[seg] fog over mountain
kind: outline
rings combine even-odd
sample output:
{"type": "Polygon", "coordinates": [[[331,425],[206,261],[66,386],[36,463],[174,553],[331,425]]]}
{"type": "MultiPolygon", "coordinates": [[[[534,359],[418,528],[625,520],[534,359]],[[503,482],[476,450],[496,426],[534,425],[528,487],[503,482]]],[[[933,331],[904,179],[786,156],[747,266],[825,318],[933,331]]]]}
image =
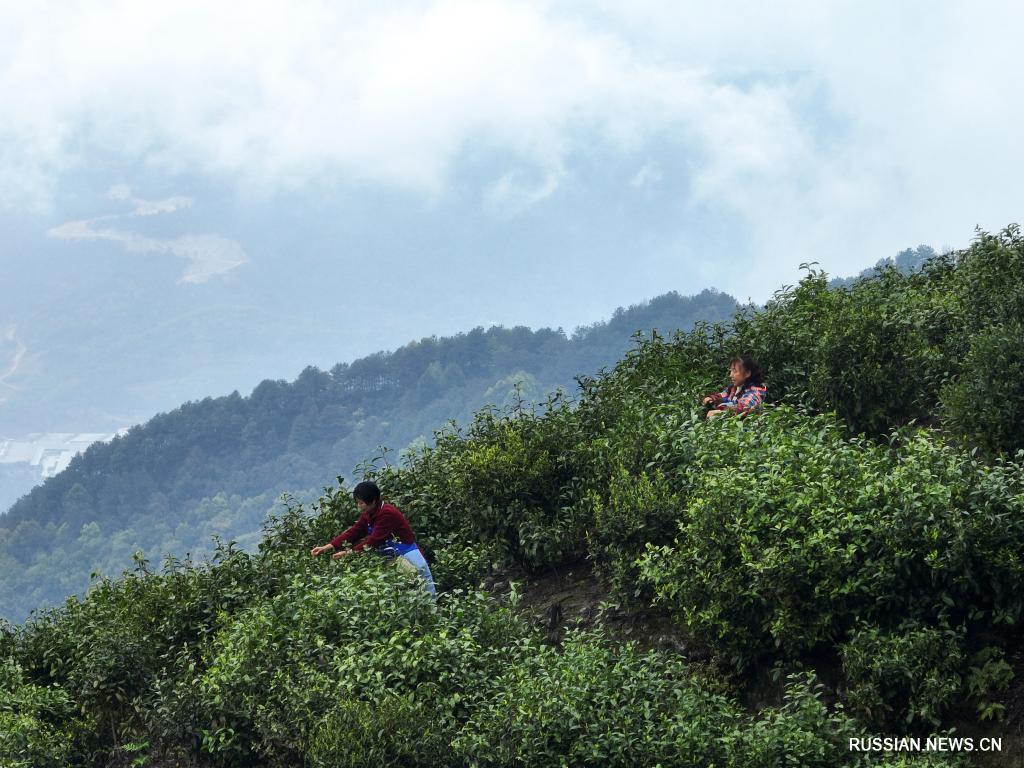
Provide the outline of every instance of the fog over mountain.
{"type": "Polygon", "coordinates": [[[651,2],[624,10],[602,3],[413,3],[391,12],[345,4],[319,9],[269,1],[253,15],[185,0],[174,9],[11,7],[0,25],[0,177],[0,440],[43,434],[110,434],[189,400],[250,390],[265,378],[293,380],[308,364],[325,368],[417,339],[500,325],[572,329],[670,290],[689,296],[712,286],[742,301],[764,302],[775,287],[797,281],[801,262],[817,262],[833,276],[849,276],[912,244],[930,242],[940,251],[965,245],[975,225],[991,231],[1019,218],[1024,196],[1013,170],[1022,161],[1019,100],[992,97],[1013,90],[1015,73],[995,53],[1012,45],[1020,10],[1006,5],[828,7],[798,2],[743,12],[651,2]]]}

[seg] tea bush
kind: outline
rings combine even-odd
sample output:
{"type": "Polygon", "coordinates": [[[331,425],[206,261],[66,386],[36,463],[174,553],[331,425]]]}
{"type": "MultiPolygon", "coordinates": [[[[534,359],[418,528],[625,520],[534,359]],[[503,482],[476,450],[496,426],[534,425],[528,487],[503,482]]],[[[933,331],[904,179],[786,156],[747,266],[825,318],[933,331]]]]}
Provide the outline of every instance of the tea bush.
{"type": "Polygon", "coordinates": [[[859,627],[851,633],[850,639],[840,647],[845,688],[843,698],[847,708],[863,722],[884,731],[899,731],[907,728],[932,729],[940,724],[942,716],[961,690],[961,670],[964,661],[963,636],[955,631],[909,624],[886,632],[872,626],[859,627]]]}
{"type": "Polygon", "coordinates": [[[654,652],[640,653],[634,645],[613,649],[596,636],[573,632],[560,649],[534,643],[516,665],[502,671],[494,683],[495,695],[467,720],[455,748],[469,764],[484,766],[530,765],[535,766],[604,766],[667,765],[705,766],[722,759],[719,737],[742,720],[736,704],[694,675],[681,659],[654,652]]]}
{"type": "Polygon", "coordinates": [[[894,434],[891,447],[848,436],[831,416],[809,416],[781,406],[756,421],[719,420],[694,433],[698,463],[702,468],[690,492],[674,546],[650,546],[640,563],[642,577],[654,588],[658,602],[678,612],[688,625],[731,653],[740,668],[768,652],[796,655],[822,643],[838,642],[858,620],[885,621],[891,617],[917,618],[929,623],[973,621],[1000,624],[1018,620],[1022,603],[1016,589],[1024,567],[1020,555],[1024,542],[1024,478],[1018,465],[1004,464],[988,467],[921,430],[894,434]]]}
{"type": "Polygon", "coordinates": [[[65,691],[57,687],[42,687],[25,681],[22,668],[10,657],[0,660],[0,765],[16,768],[58,768],[67,764],[75,704],[65,691]]]}
{"type": "Polygon", "coordinates": [[[823,686],[817,682],[813,673],[798,673],[788,676],[783,706],[766,708],[749,723],[726,734],[723,739],[724,750],[727,756],[724,764],[734,768],[785,768],[796,765],[806,768],[841,766],[893,768],[955,768],[966,764],[966,760],[958,755],[938,752],[910,753],[861,752],[850,748],[851,738],[867,738],[862,724],[847,716],[839,706],[832,712],[822,701],[823,686]]]}
{"type": "Polygon", "coordinates": [[[781,288],[763,309],[748,306],[739,312],[721,339],[722,348],[730,353],[748,352],[758,359],[767,375],[771,399],[838,413],[854,431],[880,436],[911,421],[942,425],[977,446],[1012,452],[1024,447],[1019,428],[1019,382],[1013,372],[1019,359],[1020,321],[1024,314],[1024,241],[1018,225],[1012,225],[997,234],[980,232],[968,249],[931,258],[919,271],[906,275],[891,267],[878,269],[873,277],[856,281],[850,288],[830,289],[825,274],[806,264],[807,274],[798,285],[781,288]]]}
{"type": "Polygon", "coordinates": [[[310,740],[311,746],[306,757],[308,764],[317,768],[361,768],[365,766],[393,766],[397,768],[445,768],[452,765],[451,741],[452,735],[451,726],[439,718],[431,700],[421,700],[414,693],[400,694],[385,690],[376,700],[344,699],[336,703],[316,728],[310,740]]]}
{"type": "Polygon", "coordinates": [[[671,491],[664,475],[656,470],[650,476],[646,471],[634,476],[620,466],[609,482],[609,497],[604,501],[596,491],[590,491],[588,499],[593,506],[593,522],[587,536],[589,552],[612,587],[616,594],[635,599],[647,596],[639,577],[636,561],[648,543],[657,544],[669,539],[678,526],[683,506],[678,496],[671,491]]]}
{"type": "MultiPolygon", "coordinates": [[[[443,598],[437,603],[418,585],[417,578],[370,556],[352,557],[352,562],[326,563],[305,577],[298,577],[280,594],[239,614],[216,636],[211,649],[211,662],[201,681],[202,698],[207,704],[209,724],[204,729],[204,749],[231,764],[255,753],[270,765],[289,765],[318,753],[320,739],[332,723],[339,727],[383,701],[418,712],[428,706],[437,727],[451,729],[453,720],[483,689],[494,669],[507,661],[508,650],[526,629],[505,610],[495,608],[481,595],[458,595],[456,599],[443,598]]],[[[336,755],[347,750],[341,735],[332,738],[336,755]]]]}
{"type": "Polygon", "coordinates": [[[421,540],[433,549],[468,540],[496,545],[505,555],[531,568],[581,556],[586,549],[582,537],[573,534],[579,524],[575,508],[566,502],[580,469],[573,442],[579,417],[560,396],[554,396],[543,413],[517,406],[503,416],[493,408],[480,411],[466,433],[453,427],[437,433],[437,446],[413,453],[402,467],[371,467],[366,474],[388,489],[389,498],[405,511],[421,540]]]}
{"type": "Polygon", "coordinates": [[[1008,689],[1015,676],[1014,668],[1005,660],[1005,651],[997,646],[987,645],[971,656],[965,680],[969,698],[975,700],[979,720],[1003,720],[1006,710],[1006,705],[998,701],[994,701],[989,698],[992,694],[1004,692],[1008,689]]]}
{"type": "Polygon", "coordinates": [[[1024,445],[1021,438],[1021,426],[1024,422],[1024,324],[1016,320],[1003,325],[989,328],[972,337],[962,373],[940,390],[945,424],[953,432],[964,436],[992,456],[1002,452],[1012,452],[1024,445]]]}
{"type": "Polygon", "coordinates": [[[499,556],[494,547],[486,544],[468,545],[452,544],[437,551],[431,566],[431,571],[438,589],[445,591],[457,589],[471,589],[479,586],[481,580],[488,572],[499,556]]]}

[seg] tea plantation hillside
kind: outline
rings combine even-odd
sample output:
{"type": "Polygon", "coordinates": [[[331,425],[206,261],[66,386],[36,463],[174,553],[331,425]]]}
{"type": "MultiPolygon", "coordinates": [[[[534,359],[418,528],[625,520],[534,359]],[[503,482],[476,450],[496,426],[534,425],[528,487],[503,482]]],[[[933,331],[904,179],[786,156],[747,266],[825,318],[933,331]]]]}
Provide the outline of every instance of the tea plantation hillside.
{"type": "Polygon", "coordinates": [[[309,367],[292,383],[265,380],[247,398],[237,394],[195,402],[156,417],[109,444],[95,444],[64,471],[23,497],[0,521],[0,617],[21,621],[36,607],[58,603],[70,594],[84,592],[93,571],[114,574],[131,565],[132,552],[141,550],[151,557],[210,551],[211,535],[238,540],[243,547],[255,549],[261,522],[284,490],[311,502],[323,488],[384,445],[396,448],[429,441],[433,429],[449,420],[472,421],[473,411],[487,403],[501,406],[519,396],[540,402],[555,388],[575,388],[574,376],[613,365],[630,346],[636,330],[691,328],[696,321],[727,320],[738,306],[733,298],[711,289],[687,298],[671,292],[643,304],[617,310],[609,321],[582,327],[568,337],[561,330],[491,327],[448,338],[429,338],[324,371],[309,367]]]}
{"type": "Polygon", "coordinates": [[[1015,225],[905,275],[892,267],[836,290],[815,270],[760,309],[744,309],[729,322],[639,342],[610,372],[583,381],[574,398],[553,397],[544,408],[483,409],[465,430],[449,429],[398,464],[371,461],[362,468],[409,517],[432,557],[440,594],[436,603],[408,576],[370,555],[327,561],[308,552],[355,517],[347,489],[330,489],[310,508],[296,504],[269,519],[257,553],[221,544],[211,562],[138,563],[136,570],[0,634],[0,761],[10,765],[375,766],[1014,766],[1024,746],[1021,623],[1024,601],[1024,378],[1024,239],[1015,225]],[[551,642],[521,614],[519,588],[499,598],[479,587],[490,571],[540,573],[581,564],[592,567],[618,609],[670,626],[675,643],[625,642],[603,622],[551,642]],[[705,421],[699,396],[720,387],[730,357],[751,352],[765,367],[771,400],[761,416],[705,421]],[[928,738],[960,738],[958,751],[928,751],[928,738]]]}

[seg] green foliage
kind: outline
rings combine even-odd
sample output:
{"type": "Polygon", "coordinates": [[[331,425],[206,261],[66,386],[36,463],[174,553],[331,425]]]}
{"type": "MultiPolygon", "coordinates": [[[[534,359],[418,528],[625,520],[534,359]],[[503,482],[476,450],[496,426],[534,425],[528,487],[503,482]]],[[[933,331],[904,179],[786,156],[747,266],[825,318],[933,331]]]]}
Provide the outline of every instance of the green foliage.
{"type": "Polygon", "coordinates": [[[683,661],[661,653],[640,653],[633,645],[614,650],[592,634],[571,634],[561,650],[539,644],[520,654],[523,658],[494,681],[497,695],[471,716],[455,745],[470,764],[484,766],[530,765],[535,766],[619,766],[652,765],[706,766],[723,758],[718,742],[724,732],[734,730],[742,719],[734,703],[692,673],[683,661]]]}
{"type": "Polygon", "coordinates": [[[838,642],[858,620],[885,621],[890,617],[918,618],[929,623],[948,621],[1014,622],[1020,615],[1021,601],[1016,588],[1024,568],[1019,555],[1024,542],[1024,498],[1020,466],[1007,464],[988,467],[923,430],[894,434],[889,447],[846,436],[841,426],[828,416],[808,416],[781,406],[756,421],[720,420],[693,432],[699,474],[695,475],[674,546],[650,546],[641,563],[642,578],[653,586],[658,602],[678,612],[690,627],[712,638],[741,668],[768,651],[794,655],[827,642],[838,642]]]}
{"type": "Polygon", "coordinates": [[[1015,224],[996,235],[980,233],[971,247],[958,253],[932,256],[915,271],[901,270],[895,265],[880,265],[872,276],[854,281],[848,287],[830,288],[823,273],[808,265],[808,274],[796,287],[786,286],[762,309],[747,307],[733,321],[728,348],[734,352],[752,352],[767,372],[770,396],[778,401],[801,402],[823,411],[835,411],[856,431],[878,436],[913,419],[921,423],[946,423],[954,433],[981,447],[1012,452],[1024,446],[1020,433],[1019,382],[1020,319],[1024,314],[1024,238],[1015,224]]]}
{"type": "Polygon", "coordinates": [[[597,492],[591,491],[587,498],[593,506],[593,522],[588,534],[589,551],[617,594],[635,599],[647,596],[635,562],[648,543],[670,540],[683,513],[683,506],[677,495],[672,492],[664,475],[659,470],[634,476],[620,466],[609,482],[609,493],[607,501],[603,501],[597,492]]]}
{"type": "Polygon", "coordinates": [[[456,589],[471,589],[477,587],[497,558],[497,553],[493,547],[485,544],[462,545],[454,543],[437,551],[430,569],[438,588],[443,591],[450,591],[456,589]]]}
{"type": "Polygon", "coordinates": [[[585,541],[576,533],[581,523],[579,510],[568,502],[582,468],[582,460],[568,441],[578,429],[578,415],[560,395],[551,396],[543,413],[520,403],[504,415],[493,409],[482,409],[465,432],[454,427],[437,433],[437,444],[409,457],[405,468],[388,467],[370,472],[407,514],[419,537],[435,549],[467,539],[487,544],[530,567],[581,557],[585,550],[585,541]]]}
{"type": "Polygon", "coordinates": [[[965,765],[962,757],[941,753],[901,753],[893,755],[883,752],[861,752],[850,748],[850,739],[868,738],[861,724],[849,717],[837,706],[833,712],[822,701],[823,687],[811,673],[799,673],[788,676],[784,701],[781,707],[764,709],[751,723],[726,735],[723,739],[727,760],[723,763],[733,768],[785,768],[796,765],[806,768],[829,768],[841,765],[895,768],[952,768],[965,765]]]}
{"type": "Polygon", "coordinates": [[[74,707],[71,699],[63,689],[53,686],[38,686],[26,681],[20,665],[12,658],[0,658],[0,764],[12,768],[57,768],[67,764],[69,738],[74,707]]]}
{"type": "Polygon", "coordinates": [[[961,375],[942,390],[941,395],[945,424],[953,431],[967,437],[975,444],[994,455],[1001,451],[1011,452],[1022,445],[1020,424],[1024,424],[1024,324],[1015,320],[1006,324],[988,328],[972,337],[961,375]]]}
{"type": "Polygon", "coordinates": [[[848,745],[850,736],[860,736],[861,732],[856,725],[840,712],[831,713],[821,700],[822,687],[811,674],[792,675],[788,680],[784,703],[780,708],[766,708],[747,728],[737,729],[724,738],[727,765],[739,768],[781,768],[793,765],[824,768],[855,761],[858,756],[851,753],[848,745]]]}
{"type": "MultiPolygon", "coordinates": [[[[85,597],[0,634],[0,646],[25,672],[12,687],[24,703],[26,692],[53,691],[50,709],[34,705],[32,721],[20,720],[14,736],[29,736],[41,766],[56,743],[79,765],[170,763],[225,766],[444,765],[769,765],[787,758],[807,764],[869,765],[865,758],[834,748],[847,726],[841,714],[829,714],[816,691],[792,694],[783,708],[748,716],[711,671],[694,668],[677,655],[610,643],[603,629],[570,633],[561,647],[548,645],[511,611],[480,592],[455,589],[432,601],[413,577],[369,555],[339,561],[309,558],[306,545],[334,527],[347,495],[329,488],[312,516],[295,504],[270,520],[258,556],[222,546],[215,561],[201,566],[170,561],[157,573],[143,562],[117,582],[102,581],[85,597]],[[56,719],[73,708],[77,717],[56,719]]],[[[471,562],[468,552],[452,551],[452,562],[471,562]]]]}
{"type": "Polygon", "coordinates": [[[362,768],[369,765],[398,768],[444,768],[453,764],[450,748],[451,734],[439,720],[432,702],[419,699],[415,694],[401,694],[385,691],[376,700],[346,699],[337,702],[317,727],[311,739],[313,747],[307,757],[308,764],[317,768],[362,768]]]}
{"type": "Polygon", "coordinates": [[[1013,669],[1006,661],[1004,650],[995,646],[986,646],[971,657],[971,662],[965,680],[969,696],[977,701],[977,709],[979,720],[995,720],[1002,721],[1005,713],[1005,705],[989,698],[992,693],[1006,691],[1015,676],[1013,669]]]}
{"type": "Polygon", "coordinates": [[[874,626],[862,626],[852,632],[849,641],[839,646],[846,689],[843,697],[848,709],[862,721],[884,732],[899,732],[908,728],[928,731],[941,723],[941,718],[961,689],[960,672],[964,659],[962,634],[951,630],[906,624],[891,631],[883,631],[874,626]]]}
{"type": "MultiPolygon", "coordinates": [[[[437,727],[451,729],[450,720],[476,696],[494,668],[502,664],[507,652],[502,649],[522,634],[524,628],[506,612],[494,612],[480,595],[435,604],[411,576],[369,556],[340,564],[318,562],[303,574],[296,574],[281,593],[238,614],[213,640],[209,667],[199,683],[209,722],[203,729],[203,749],[231,763],[257,753],[269,765],[288,765],[319,753],[324,730],[348,722],[357,714],[374,716],[363,728],[391,729],[392,724],[383,718],[404,707],[415,713],[428,706],[437,727]]],[[[378,747],[392,750],[390,760],[403,755],[403,738],[389,739],[378,747]]],[[[352,747],[348,736],[335,735],[332,748],[337,756],[352,747]]]]}

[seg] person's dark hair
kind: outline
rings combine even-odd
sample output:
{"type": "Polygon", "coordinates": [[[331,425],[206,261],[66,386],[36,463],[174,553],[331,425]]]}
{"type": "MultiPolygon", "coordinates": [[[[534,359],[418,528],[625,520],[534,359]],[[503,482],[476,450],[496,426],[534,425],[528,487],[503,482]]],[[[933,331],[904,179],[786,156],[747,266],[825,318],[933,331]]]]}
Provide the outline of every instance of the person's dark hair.
{"type": "Polygon", "coordinates": [[[360,500],[368,504],[375,504],[381,497],[381,493],[379,487],[373,481],[364,481],[357,484],[353,490],[353,495],[354,499],[360,500]]]}
{"type": "Polygon", "coordinates": [[[741,355],[730,360],[730,366],[736,363],[740,364],[748,371],[749,375],[745,384],[755,386],[759,386],[763,384],[763,374],[760,366],[750,355],[741,355]]]}

